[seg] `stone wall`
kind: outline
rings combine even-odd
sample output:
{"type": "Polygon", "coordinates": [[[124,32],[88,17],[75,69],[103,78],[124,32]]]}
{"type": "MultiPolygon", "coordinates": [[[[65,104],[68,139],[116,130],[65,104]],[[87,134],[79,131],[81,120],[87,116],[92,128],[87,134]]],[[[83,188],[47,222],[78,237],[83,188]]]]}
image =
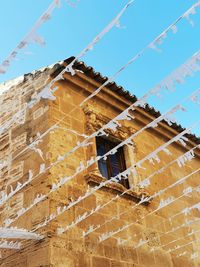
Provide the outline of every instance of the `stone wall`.
{"type": "MultiPolygon", "coordinates": [[[[20,116],[20,119],[16,119],[5,133],[1,134],[0,138],[0,159],[3,166],[1,164],[0,182],[1,198],[3,194],[7,194],[16,189],[17,185],[25,183],[29,178],[30,173],[37,178],[33,180],[11,197],[0,208],[0,218],[1,226],[6,226],[6,219],[14,219],[15,221],[9,225],[30,230],[42,222],[45,216],[49,215],[49,200],[42,201],[39,207],[35,206],[17,219],[17,212],[30,206],[37,195],[47,193],[49,189],[48,173],[38,175],[39,173],[41,164],[48,164],[48,154],[49,138],[47,134],[37,146],[39,151],[33,150],[30,145],[34,140],[39,139],[39,136],[49,128],[49,105],[47,100],[42,100],[31,108],[25,108],[27,103],[33,99],[35,94],[41,90],[47,82],[49,78],[47,72],[36,72],[38,73],[26,75],[17,81],[9,82],[2,86],[5,90],[0,97],[1,107],[1,125],[5,127],[5,122],[11,120],[19,110],[24,110],[20,116]],[[43,153],[41,155],[38,151],[43,153]]],[[[49,252],[48,240],[45,240],[43,245],[43,242],[23,241],[25,248],[20,252],[9,250],[1,250],[2,266],[37,266],[41,265],[45,266],[49,263],[48,250],[49,252]]]]}
{"type": "MultiPolygon", "coordinates": [[[[30,241],[24,242],[24,246],[19,252],[7,251],[2,250],[2,266],[17,266],[86,267],[127,267],[136,266],[177,267],[200,266],[200,261],[190,259],[191,254],[197,250],[195,242],[171,253],[167,251],[177,246],[181,246],[199,237],[198,233],[182,239],[193,230],[198,231],[198,224],[192,224],[170,234],[164,235],[164,233],[182,224],[187,220],[193,220],[199,217],[199,211],[193,208],[188,215],[180,214],[170,221],[169,217],[182,211],[184,207],[193,205],[199,201],[199,193],[197,192],[179,199],[172,204],[149,216],[147,215],[157,208],[161,199],[166,199],[171,196],[175,198],[180,196],[185,188],[189,186],[198,186],[200,176],[198,172],[183,183],[167,191],[163,195],[152,200],[150,204],[135,206],[139,201],[144,190],[136,188],[132,194],[120,197],[61,235],[57,235],[57,228],[69,225],[81,215],[109,201],[125,189],[117,183],[99,190],[90,196],[59,216],[45,227],[38,230],[46,237],[38,242],[30,241]],[[98,238],[101,234],[115,230],[129,223],[133,224],[125,230],[100,243],[98,238]],[[104,225],[86,237],[82,237],[83,233],[90,226],[96,226],[100,223],[104,225]],[[147,241],[143,246],[135,248],[140,240],[147,241]],[[116,215],[114,220],[105,224],[103,224],[116,215]],[[163,246],[176,239],[180,239],[168,245],[163,246]],[[186,254],[180,257],[181,253],[186,254]]],[[[40,166],[44,163],[48,166],[56,161],[58,157],[69,151],[84,139],[84,135],[89,135],[118,114],[130,104],[127,100],[113,92],[103,89],[98,96],[92,99],[82,107],[77,107],[99,84],[79,71],[74,77],[66,74],[64,80],[57,82],[58,89],[55,93],[56,101],[42,100],[26,113],[25,123],[14,127],[1,136],[1,158],[8,159],[13,158],[36,138],[56,122],[60,126],[49,132],[37,147],[43,152],[42,158],[40,153],[29,149],[17,156],[11,164],[3,169],[1,179],[1,190],[9,190],[11,184],[15,187],[17,181],[26,181],[30,169],[36,176],[39,172],[40,166]]],[[[64,160],[51,167],[46,173],[40,175],[32,183],[9,200],[1,209],[1,224],[6,218],[14,216],[16,211],[23,207],[27,207],[38,193],[46,194],[51,189],[51,184],[59,181],[62,177],[73,175],[81,162],[85,162],[96,155],[95,137],[87,147],[81,147],[64,160]]],[[[46,200],[36,205],[12,224],[18,227],[31,230],[44,220],[46,216],[56,212],[57,207],[66,205],[86,193],[89,188],[94,188],[102,179],[96,163],[77,175],[58,190],[50,194],[46,200]]],[[[125,148],[125,155],[127,167],[132,165],[166,142],[177,134],[167,126],[162,125],[157,128],[144,131],[133,139],[133,145],[125,148]]],[[[25,81],[9,90],[3,97],[3,103],[19,102],[19,108],[44,86],[49,78],[49,71],[47,70],[26,77],[25,81]],[[17,93],[19,99],[15,101],[17,93]]],[[[145,192],[150,196],[188,174],[199,167],[199,155],[180,169],[176,162],[160,174],[152,177],[151,184],[145,192]]],[[[184,147],[177,143],[169,146],[169,150],[172,154],[168,155],[164,152],[159,153],[160,163],[151,164],[147,161],[142,165],[145,169],[137,168],[135,174],[129,177],[130,186],[134,185],[187,151],[191,146],[184,147]]],[[[122,121],[122,127],[115,132],[110,131],[110,137],[122,141],[141,128],[154,117],[143,110],[139,110],[135,113],[136,119],[132,121],[122,121]]],[[[9,108],[5,112],[3,119],[14,114],[15,110],[9,115],[9,108]]]]}

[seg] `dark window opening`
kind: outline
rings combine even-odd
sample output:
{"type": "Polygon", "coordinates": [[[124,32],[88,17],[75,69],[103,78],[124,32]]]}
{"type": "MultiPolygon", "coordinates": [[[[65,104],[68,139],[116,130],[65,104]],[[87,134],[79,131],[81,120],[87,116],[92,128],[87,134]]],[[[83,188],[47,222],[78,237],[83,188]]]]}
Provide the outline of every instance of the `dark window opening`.
{"type": "MultiPolygon", "coordinates": [[[[125,162],[124,151],[123,147],[120,147],[115,154],[107,156],[108,157],[104,160],[103,158],[98,161],[98,167],[100,172],[102,176],[108,179],[109,179],[116,176],[120,173],[126,170],[126,166],[125,162]]],[[[98,156],[102,156],[118,145],[118,143],[117,142],[113,142],[104,138],[100,137],[96,137],[97,154],[98,156]]],[[[118,182],[120,183],[127,188],[129,188],[129,184],[128,179],[122,179],[122,180],[118,182]]]]}

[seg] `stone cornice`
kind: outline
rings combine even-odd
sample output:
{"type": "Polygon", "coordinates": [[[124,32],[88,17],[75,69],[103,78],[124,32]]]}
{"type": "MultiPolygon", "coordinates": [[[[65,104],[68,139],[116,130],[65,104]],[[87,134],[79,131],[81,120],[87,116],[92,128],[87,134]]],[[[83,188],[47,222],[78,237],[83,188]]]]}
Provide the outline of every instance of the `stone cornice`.
{"type": "MultiPolygon", "coordinates": [[[[103,87],[101,93],[96,95],[95,98],[103,102],[107,105],[116,110],[121,112],[133,103],[121,97],[116,93],[112,91],[105,87],[103,87]],[[117,106],[111,103],[117,102],[115,101],[119,102],[117,106]]],[[[86,94],[86,95],[90,94],[101,85],[93,79],[92,79],[81,72],[77,72],[77,73],[74,77],[67,73],[64,74],[65,80],[71,83],[77,87],[77,90],[83,90],[86,94]]],[[[165,123],[164,122],[160,122],[158,127],[151,129],[153,131],[157,134],[169,140],[178,134],[179,132],[174,129],[165,123]]],[[[156,118],[156,117],[152,115],[143,109],[141,108],[136,108],[135,122],[136,122],[142,125],[146,125],[156,118]]],[[[186,147],[181,146],[180,144],[176,142],[177,147],[185,152],[198,144],[189,139],[188,144],[186,147]]],[[[200,151],[199,149],[194,152],[200,159],[200,151]]]]}
{"type": "MultiPolygon", "coordinates": [[[[86,116],[86,131],[89,135],[90,134],[94,132],[97,131],[110,121],[110,118],[107,117],[101,114],[90,105],[88,104],[83,107],[83,110],[86,116]]],[[[130,136],[136,132],[136,130],[132,127],[127,127],[121,124],[119,128],[118,126],[115,130],[111,129],[106,129],[105,131],[112,139],[112,137],[116,139],[123,140],[127,139],[130,136]]]]}
{"type": "MultiPolygon", "coordinates": [[[[123,193],[122,197],[126,198],[130,200],[134,200],[135,202],[139,202],[142,198],[143,197],[150,197],[150,196],[147,191],[143,189],[137,188],[137,190],[130,189],[128,190],[121,184],[117,182],[111,182],[101,188],[102,190],[106,190],[111,192],[112,193],[116,194],[116,193],[121,195],[123,193]],[[123,192],[127,191],[126,192],[126,193],[123,192]]],[[[93,185],[98,185],[103,182],[107,181],[107,179],[96,173],[91,172],[84,176],[88,184],[93,185]]],[[[147,201],[148,202],[143,202],[142,205],[146,205],[145,206],[150,204],[150,200],[149,202],[147,201]]]]}

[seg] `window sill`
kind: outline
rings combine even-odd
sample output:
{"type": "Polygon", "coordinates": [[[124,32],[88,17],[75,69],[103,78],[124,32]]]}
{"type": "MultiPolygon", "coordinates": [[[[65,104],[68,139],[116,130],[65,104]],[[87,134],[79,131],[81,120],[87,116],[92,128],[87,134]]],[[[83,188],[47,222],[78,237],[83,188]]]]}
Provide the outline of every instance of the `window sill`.
{"type": "MultiPolygon", "coordinates": [[[[143,189],[138,189],[138,192],[135,191],[130,189],[122,196],[121,197],[131,200],[138,203],[142,198],[143,196],[145,197],[149,197],[149,194],[143,189]]],[[[111,182],[99,189],[105,191],[120,195],[121,194],[127,190],[128,189],[121,184],[116,182],[111,182]]],[[[92,186],[98,185],[102,182],[104,182],[108,180],[102,176],[101,175],[101,174],[91,172],[91,173],[88,174],[84,176],[88,184],[92,186]]],[[[150,204],[150,202],[143,202],[142,205],[146,205],[150,204]]]]}

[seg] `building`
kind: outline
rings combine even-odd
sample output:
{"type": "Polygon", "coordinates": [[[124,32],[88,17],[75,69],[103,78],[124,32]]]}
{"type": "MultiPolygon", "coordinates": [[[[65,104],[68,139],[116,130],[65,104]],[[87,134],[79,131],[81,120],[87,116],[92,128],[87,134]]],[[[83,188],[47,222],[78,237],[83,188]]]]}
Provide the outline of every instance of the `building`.
{"type": "MultiPolygon", "coordinates": [[[[157,127],[148,128],[137,135],[138,131],[161,115],[150,106],[138,107],[129,113],[127,119],[122,118],[119,126],[111,125],[99,133],[97,137],[88,138],[136,101],[136,97],[114,83],[110,83],[95,96],[82,105],[79,105],[102,84],[108,79],[81,62],[75,64],[76,75],[72,76],[65,71],[63,79],[56,82],[55,99],[50,95],[37,101],[46,84],[58,75],[73,58],[21,77],[1,85],[1,121],[2,129],[0,139],[1,179],[0,223],[2,227],[15,227],[43,235],[41,240],[22,240],[21,249],[1,249],[0,267],[48,267],[129,267],[133,266],[180,267],[200,266],[199,251],[199,191],[199,172],[190,174],[199,168],[200,158],[199,139],[191,134],[184,135],[188,140],[182,139],[182,144],[177,140],[139,165],[137,163],[168,141],[172,140],[185,129],[174,123],[170,126],[164,121],[159,122],[157,127]],[[129,137],[129,144],[121,146],[116,152],[102,159],[102,155],[107,153],[129,137]],[[115,176],[131,167],[131,172],[112,182],[108,179],[115,176]],[[162,168],[163,172],[152,175],[162,168]],[[177,182],[185,177],[184,182],[177,182]],[[99,155],[99,161],[94,160],[99,155]]],[[[11,238],[14,242],[20,240],[11,238]]]]}

